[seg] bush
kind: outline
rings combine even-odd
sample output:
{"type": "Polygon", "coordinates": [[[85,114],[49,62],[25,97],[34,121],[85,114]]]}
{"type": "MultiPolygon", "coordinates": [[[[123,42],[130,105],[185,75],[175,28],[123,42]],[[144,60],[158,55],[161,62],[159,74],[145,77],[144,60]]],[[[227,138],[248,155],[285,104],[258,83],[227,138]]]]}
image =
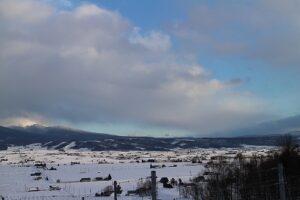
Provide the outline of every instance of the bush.
{"type": "Polygon", "coordinates": [[[109,185],[110,186],[107,186],[103,189],[101,193],[96,193],[95,196],[110,196],[114,191],[113,186],[109,185]]]}
{"type": "Polygon", "coordinates": [[[166,177],[162,177],[159,182],[165,184],[163,183],[168,183],[169,181],[170,180],[166,177]]]}
{"type": "Polygon", "coordinates": [[[142,179],[140,179],[137,184],[137,186],[136,193],[140,196],[150,196],[151,194],[151,180],[147,179],[145,181],[142,179]]]}

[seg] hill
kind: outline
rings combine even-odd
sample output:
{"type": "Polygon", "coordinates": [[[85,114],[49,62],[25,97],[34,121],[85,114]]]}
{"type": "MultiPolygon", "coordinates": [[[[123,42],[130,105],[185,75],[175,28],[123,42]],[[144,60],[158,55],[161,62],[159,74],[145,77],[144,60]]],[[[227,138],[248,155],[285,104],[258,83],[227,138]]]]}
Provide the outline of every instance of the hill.
{"type": "Polygon", "coordinates": [[[16,146],[27,145],[35,143],[39,143],[48,148],[58,149],[71,148],[77,149],[82,148],[87,148],[94,151],[109,150],[154,150],[158,151],[163,150],[169,150],[179,148],[185,149],[194,148],[208,148],[235,147],[239,147],[242,145],[256,145],[275,146],[279,138],[279,135],[256,136],[221,138],[194,138],[190,137],[174,138],[137,137],[109,135],[111,134],[95,133],[62,127],[48,127],[37,125],[22,127],[13,126],[15,127],[6,127],[0,126],[0,149],[8,149],[6,148],[13,145],[16,146]]]}

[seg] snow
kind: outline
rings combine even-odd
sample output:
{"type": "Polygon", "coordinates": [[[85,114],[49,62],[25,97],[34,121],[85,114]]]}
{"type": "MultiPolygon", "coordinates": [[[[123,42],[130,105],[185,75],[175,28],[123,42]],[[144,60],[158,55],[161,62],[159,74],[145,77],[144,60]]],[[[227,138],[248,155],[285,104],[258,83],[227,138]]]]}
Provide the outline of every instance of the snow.
{"type": "Polygon", "coordinates": [[[76,142],[74,141],[70,143],[63,148],[65,150],[71,149],[71,148],[76,146],[76,142]]]}
{"type": "MultiPolygon", "coordinates": [[[[105,151],[93,152],[85,149],[77,150],[69,149],[75,144],[71,141],[64,149],[64,151],[43,148],[38,144],[31,145],[24,147],[11,147],[5,151],[0,151],[0,193],[5,199],[14,200],[22,199],[31,200],[46,200],[59,199],[64,200],[85,198],[89,200],[100,199],[112,199],[112,197],[94,197],[96,192],[100,192],[105,186],[112,185],[115,180],[121,185],[123,192],[117,199],[132,200],[143,199],[137,195],[129,196],[125,196],[128,190],[135,190],[140,179],[146,180],[150,175],[152,170],[155,170],[157,175],[157,182],[162,177],[175,178],[177,181],[180,177],[183,181],[187,182],[193,177],[204,172],[204,166],[211,157],[220,155],[232,158],[238,153],[249,156],[254,155],[265,155],[273,149],[254,146],[245,146],[240,149],[235,148],[227,149],[201,149],[165,151],[129,151],[125,152],[117,151],[105,151]],[[92,181],[95,177],[106,177],[110,174],[113,180],[107,181],[102,181],[80,182],[80,178],[91,178],[92,181]],[[33,165],[37,163],[46,163],[48,169],[53,167],[57,170],[49,170],[38,168],[33,165]],[[192,164],[191,161],[195,156],[200,157],[204,163],[201,164],[192,164]],[[146,161],[154,158],[156,162],[151,164],[160,167],[155,169],[150,168],[150,162],[141,162],[142,160],[146,161]],[[37,181],[31,174],[37,172],[41,172],[42,179],[37,181]],[[62,189],[58,191],[49,191],[49,185],[54,186],[58,186],[62,189]],[[34,189],[38,187],[40,191],[28,191],[34,189]],[[175,162],[175,160],[180,160],[183,162],[175,162]],[[79,163],[71,165],[71,162],[79,163]],[[60,182],[56,183],[59,178],[60,182]],[[165,167],[160,166],[165,165],[165,167]]],[[[157,183],[158,189],[158,198],[165,200],[181,199],[177,187],[171,189],[163,188],[161,183],[157,183]]],[[[151,199],[148,197],[142,197],[145,199],[151,199]]]]}

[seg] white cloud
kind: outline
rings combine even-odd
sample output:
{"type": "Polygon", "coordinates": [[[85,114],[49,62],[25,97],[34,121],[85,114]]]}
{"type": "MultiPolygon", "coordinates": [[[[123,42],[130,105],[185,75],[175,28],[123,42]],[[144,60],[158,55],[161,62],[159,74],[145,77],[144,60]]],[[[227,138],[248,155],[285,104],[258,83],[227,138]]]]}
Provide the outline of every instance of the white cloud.
{"type": "Polygon", "coordinates": [[[250,2],[240,1],[239,2],[233,1],[219,2],[215,4],[209,4],[197,2],[189,12],[187,19],[174,23],[172,27],[173,34],[180,41],[181,47],[193,52],[208,53],[215,55],[229,56],[263,62],[274,66],[294,67],[298,67],[300,63],[300,3],[296,0],[288,0],[284,1],[278,0],[268,0],[262,1],[254,0],[250,2]]]}
{"type": "Polygon", "coordinates": [[[46,120],[39,116],[35,115],[27,115],[25,113],[23,117],[16,117],[0,118],[0,125],[7,126],[22,126],[22,127],[34,125],[35,124],[46,125],[46,120]]]}
{"type": "MultiPolygon", "coordinates": [[[[0,31],[0,41],[2,45],[0,51],[0,118],[6,119],[36,115],[53,122],[65,121],[72,124],[97,123],[125,123],[158,127],[168,127],[201,133],[207,133],[241,126],[259,121],[266,116],[266,108],[262,109],[263,102],[253,96],[249,97],[242,92],[235,91],[234,85],[212,78],[204,68],[182,55],[172,52],[170,36],[157,31],[149,31],[142,35],[126,18],[117,13],[92,5],[86,4],[69,11],[58,12],[48,4],[44,5],[40,3],[37,4],[51,13],[46,14],[36,11],[34,19],[42,19],[44,23],[30,23],[24,24],[21,12],[12,8],[19,6],[20,1],[2,0],[2,7],[9,4],[11,11],[9,19],[5,16],[5,6],[1,11],[1,20],[3,24],[0,31]],[[15,28],[10,28],[13,23],[15,28]]],[[[31,11],[36,9],[36,1],[22,1],[22,6],[31,11]]]]}
{"type": "Polygon", "coordinates": [[[134,30],[129,40],[132,44],[135,44],[140,45],[151,51],[156,52],[166,51],[170,49],[171,45],[170,37],[168,35],[161,33],[157,31],[151,31],[143,35],[140,33],[140,29],[138,28],[134,28],[134,30]]]}
{"type": "Polygon", "coordinates": [[[1,0],[0,3],[0,13],[1,19],[8,20],[13,20],[10,22],[14,22],[14,20],[21,22],[32,23],[39,22],[43,20],[48,18],[51,13],[53,12],[53,8],[49,6],[38,1],[33,0],[15,1],[16,0],[9,1],[5,0],[1,0]]]}
{"type": "Polygon", "coordinates": [[[203,68],[195,65],[191,67],[188,71],[188,73],[192,76],[196,77],[198,76],[202,76],[207,74],[203,68]]]}
{"type": "Polygon", "coordinates": [[[90,4],[86,4],[86,5],[81,6],[76,9],[74,13],[76,17],[81,18],[86,18],[95,16],[110,15],[111,13],[103,9],[102,9],[95,5],[90,4]]]}

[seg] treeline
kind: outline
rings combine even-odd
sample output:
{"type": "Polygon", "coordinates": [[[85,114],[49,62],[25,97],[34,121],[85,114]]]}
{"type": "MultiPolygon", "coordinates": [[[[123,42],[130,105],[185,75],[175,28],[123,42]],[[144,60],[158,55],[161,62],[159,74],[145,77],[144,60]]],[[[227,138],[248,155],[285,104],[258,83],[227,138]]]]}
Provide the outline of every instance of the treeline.
{"type": "Polygon", "coordinates": [[[213,199],[214,200],[274,200],[279,199],[296,200],[300,199],[300,161],[299,146],[291,135],[285,135],[280,138],[279,143],[281,150],[270,154],[266,157],[260,157],[256,156],[246,157],[241,154],[237,155],[234,160],[229,161],[220,157],[218,161],[210,164],[203,176],[196,177],[193,179],[194,187],[189,188],[188,193],[193,199],[200,200],[204,199],[207,200],[213,199]]]}

